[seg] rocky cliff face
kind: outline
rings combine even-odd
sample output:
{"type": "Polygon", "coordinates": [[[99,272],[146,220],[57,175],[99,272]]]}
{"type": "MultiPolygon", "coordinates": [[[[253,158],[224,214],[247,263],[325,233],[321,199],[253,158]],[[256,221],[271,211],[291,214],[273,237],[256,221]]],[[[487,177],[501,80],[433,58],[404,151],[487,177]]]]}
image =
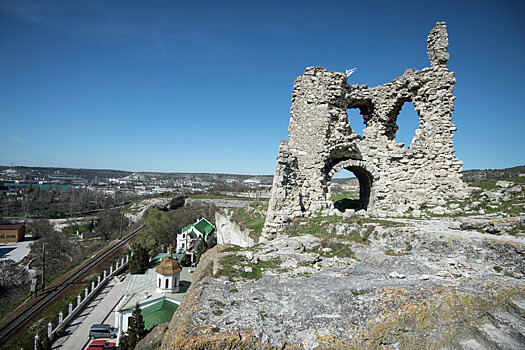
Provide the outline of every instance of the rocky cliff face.
{"type": "Polygon", "coordinates": [[[232,220],[232,216],[231,212],[227,211],[223,211],[221,212],[217,212],[215,216],[215,220],[217,231],[217,244],[230,244],[242,247],[247,247],[255,245],[254,239],[250,235],[249,230],[243,228],[232,220]]]}
{"type": "Polygon", "coordinates": [[[331,225],[336,218],[328,217],[289,227],[284,236],[249,248],[217,246],[203,256],[184,301],[176,312],[162,343],[162,349],[373,349],[381,347],[394,349],[519,348],[524,346],[525,250],[525,236],[522,231],[497,236],[461,228],[461,221],[449,218],[437,218],[425,220],[401,219],[390,221],[361,218],[345,229],[338,229],[339,225],[331,225]]]}

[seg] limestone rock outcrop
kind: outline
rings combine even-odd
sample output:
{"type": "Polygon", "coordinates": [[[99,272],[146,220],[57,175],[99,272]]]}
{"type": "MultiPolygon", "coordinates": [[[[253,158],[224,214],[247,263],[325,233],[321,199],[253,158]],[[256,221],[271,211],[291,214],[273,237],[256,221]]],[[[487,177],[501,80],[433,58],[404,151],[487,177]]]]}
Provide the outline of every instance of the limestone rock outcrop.
{"type": "Polygon", "coordinates": [[[165,335],[161,349],[434,349],[462,349],[473,343],[476,349],[520,349],[525,343],[525,314],[523,310],[525,299],[524,268],[525,236],[502,235],[497,237],[473,231],[450,229],[455,219],[440,218],[430,220],[396,219],[400,226],[376,224],[366,243],[352,241],[352,232],[336,233],[327,241],[327,234],[283,236],[249,248],[218,246],[203,255],[183,302],[176,312],[165,335]]]}
{"type": "Polygon", "coordinates": [[[247,247],[252,246],[256,243],[250,235],[250,233],[247,229],[243,229],[242,227],[232,220],[231,213],[226,210],[224,211],[216,212],[215,217],[217,240],[217,244],[231,244],[243,247],[247,247]]]}
{"type": "Polygon", "coordinates": [[[273,239],[290,219],[322,211],[329,212],[334,210],[330,190],[331,179],[339,170],[346,169],[354,173],[360,184],[359,208],[374,212],[404,212],[410,208],[417,209],[422,203],[437,204],[447,198],[459,198],[468,195],[468,189],[461,179],[462,162],[455,157],[453,145],[453,132],[456,128],[451,119],[454,98],[453,93],[456,81],[454,73],[447,69],[446,64],[449,58],[446,24],[441,22],[435,25],[428,38],[428,54],[431,66],[421,70],[407,69],[402,76],[381,86],[349,85],[347,74],[329,71],[319,67],[310,67],[294,82],[289,130],[289,141],[281,141],[279,149],[268,212],[263,234],[263,239],[273,239]],[[419,116],[420,125],[412,142],[406,149],[402,143],[396,143],[397,117],[405,103],[412,103],[419,116]],[[354,108],[359,109],[366,126],[361,137],[353,131],[348,119],[347,110],[354,108]]]}

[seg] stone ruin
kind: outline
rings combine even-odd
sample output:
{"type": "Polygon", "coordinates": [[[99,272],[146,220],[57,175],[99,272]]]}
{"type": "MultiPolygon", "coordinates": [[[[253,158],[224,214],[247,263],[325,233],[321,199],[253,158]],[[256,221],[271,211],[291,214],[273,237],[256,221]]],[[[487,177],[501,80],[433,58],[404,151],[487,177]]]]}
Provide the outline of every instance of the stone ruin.
{"type": "MultiPolygon", "coordinates": [[[[428,37],[428,55],[431,65],[421,70],[407,69],[402,76],[381,86],[349,85],[346,74],[327,70],[320,67],[308,67],[303,74],[296,79],[293,88],[291,114],[289,125],[289,141],[281,141],[277,161],[267,216],[261,239],[273,239],[282,228],[295,217],[310,215],[315,213],[336,214],[331,198],[330,186],[333,175],[344,168],[351,171],[359,180],[360,194],[358,208],[379,215],[390,213],[396,215],[419,208],[423,203],[433,206],[444,205],[446,199],[466,197],[470,192],[461,179],[462,162],[454,156],[453,131],[457,130],[451,119],[454,97],[452,93],[456,82],[454,73],[448,70],[446,64],[449,59],[447,30],[444,22],[437,22],[428,37]],[[397,117],[406,102],[412,102],[419,116],[419,126],[411,143],[406,149],[402,143],[396,143],[397,117]],[[352,130],[347,113],[352,107],[360,110],[365,126],[362,138],[352,130]]],[[[345,216],[352,213],[348,208],[345,216]]]]}

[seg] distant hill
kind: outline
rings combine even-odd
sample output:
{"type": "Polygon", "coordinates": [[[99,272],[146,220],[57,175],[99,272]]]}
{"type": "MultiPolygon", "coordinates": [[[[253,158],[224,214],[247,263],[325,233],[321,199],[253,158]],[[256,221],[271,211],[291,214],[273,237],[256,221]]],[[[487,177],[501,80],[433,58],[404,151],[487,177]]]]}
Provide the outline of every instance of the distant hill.
{"type": "MultiPolygon", "coordinates": [[[[169,179],[180,180],[205,181],[219,183],[235,181],[236,182],[241,182],[248,179],[257,180],[262,184],[272,185],[273,175],[247,175],[231,174],[209,173],[185,173],[135,172],[106,169],[82,169],[50,167],[0,166],[0,178],[5,177],[16,177],[29,180],[32,179],[49,179],[52,177],[63,177],[80,178],[89,182],[111,178],[122,178],[148,180],[154,178],[157,180],[165,180],[169,179]]],[[[500,169],[490,169],[482,170],[476,169],[463,171],[463,180],[468,183],[517,177],[521,174],[525,174],[525,166],[517,166],[512,168],[500,169]]],[[[347,183],[351,184],[357,181],[355,178],[333,178],[331,182],[342,184],[347,183]]]]}
{"type": "Polygon", "coordinates": [[[516,167],[501,169],[491,169],[481,170],[477,169],[462,171],[463,178],[462,176],[463,181],[470,183],[474,182],[478,182],[490,180],[496,180],[510,178],[518,177],[522,174],[525,174],[525,166],[516,166],[516,167]]]}
{"type": "Polygon", "coordinates": [[[47,180],[51,178],[58,177],[79,178],[88,181],[105,180],[109,178],[122,178],[146,180],[153,178],[157,180],[165,180],[169,179],[178,180],[205,181],[218,183],[235,181],[236,182],[241,182],[248,179],[257,180],[262,184],[272,185],[273,176],[269,175],[248,175],[230,174],[208,173],[172,173],[150,172],[135,172],[105,169],[78,169],[68,168],[46,167],[4,166],[0,166],[0,178],[5,177],[14,177],[27,180],[40,179],[47,180]]]}

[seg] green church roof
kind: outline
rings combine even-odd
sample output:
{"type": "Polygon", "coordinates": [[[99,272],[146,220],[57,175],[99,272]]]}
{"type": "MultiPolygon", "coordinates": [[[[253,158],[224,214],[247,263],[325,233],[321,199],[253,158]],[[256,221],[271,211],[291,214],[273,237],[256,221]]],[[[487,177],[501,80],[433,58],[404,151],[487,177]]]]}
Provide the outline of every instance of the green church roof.
{"type": "Polygon", "coordinates": [[[149,330],[158,325],[164,323],[169,322],[178,306],[177,304],[165,299],[161,301],[147,307],[141,310],[145,325],[145,329],[149,330]]]}
{"type": "MultiPolygon", "coordinates": [[[[155,267],[159,265],[164,259],[168,257],[168,253],[159,253],[158,255],[153,258],[152,259],[149,263],[149,267],[155,267]]],[[[182,258],[183,258],[185,254],[183,253],[173,253],[172,256],[172,258],[177,260],[180,262],[182,258]]]]}
{"type": "Polygon", "coordinates": [[[196,223],[188,225],[182,229],[182,232],[186,231],[193,227],[202,234],[207,235],[214,230],[213,226],[209,221],[204,218],[202,218],[196,223]]]}

